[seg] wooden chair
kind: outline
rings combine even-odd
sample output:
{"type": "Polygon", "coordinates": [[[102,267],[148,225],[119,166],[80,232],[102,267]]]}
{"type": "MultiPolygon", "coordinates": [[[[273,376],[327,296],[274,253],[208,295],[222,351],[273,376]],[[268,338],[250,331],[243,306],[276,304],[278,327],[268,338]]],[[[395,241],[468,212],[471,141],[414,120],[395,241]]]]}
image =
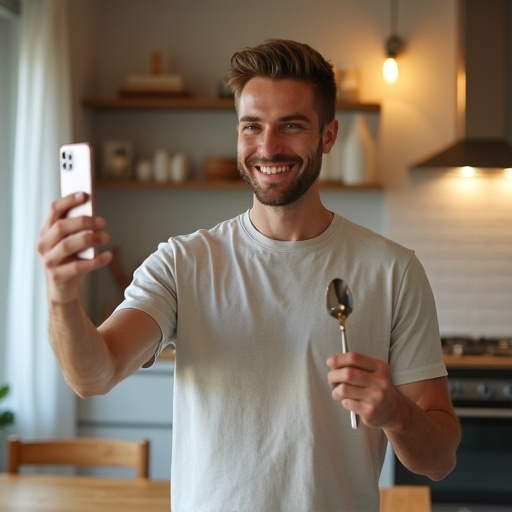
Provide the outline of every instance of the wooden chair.
{"type": "Polygon", "coordinates": [[[11,436],[8,441],[8,472],[12,474],[18,473],[20,466],[45,465],[52,465],[86,467],[114,467],[133,468],[136,478],[149,478],[149,440],[131,441],[108,439],[79,437],[70,439],[22,441],[15,436],[11,436]]]}
{"type": "Polygon", "coordinates": [[[398,485],[400,486],[384,487],[380,488],[380,497],[381,501],[380,508],[380,512],[432,512],[430,488],[427,486],[414,486],[398,485]]]}

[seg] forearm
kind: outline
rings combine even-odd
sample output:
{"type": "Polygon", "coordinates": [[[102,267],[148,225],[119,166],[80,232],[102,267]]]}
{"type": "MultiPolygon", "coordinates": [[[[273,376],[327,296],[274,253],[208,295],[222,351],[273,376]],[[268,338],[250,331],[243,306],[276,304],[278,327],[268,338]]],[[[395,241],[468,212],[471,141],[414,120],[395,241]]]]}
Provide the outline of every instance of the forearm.
{"type": "Polygon", "coordinates": [[[456,417],[446,410],[434,410],[424,411],[407,397],[400,395],[400,404],[396,422],[390,428],[383,428],[398,458],[411,472],[425,475],[434,480],[441,480],[451,472],[455,466],[456,460],[456,450],[460,441],[461,434],[459,422],[456,417]]]}
{"type": "Polygon", "coordinates": [[[66,381],[80,397],[84,398],[93,395],[106,393],[113,385],[115,370],[113,360],[103,337],[87,316],[78,299],[64,304],[50,301],[50,338],[53,349],[66,381]]]}

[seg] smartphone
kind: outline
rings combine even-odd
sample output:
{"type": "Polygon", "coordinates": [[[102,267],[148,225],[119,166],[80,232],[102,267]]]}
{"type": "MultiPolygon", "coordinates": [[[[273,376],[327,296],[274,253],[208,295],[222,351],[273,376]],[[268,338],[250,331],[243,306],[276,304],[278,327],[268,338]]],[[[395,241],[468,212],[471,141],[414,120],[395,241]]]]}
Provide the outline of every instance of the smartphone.
{"type": "MultiPolygon", "coordinates": [[[[77,143],[75,144],[66,144],[60,147],[60,173],[61,195],[63,197],[73,193],[84,192],[88,194],[88,200],[84,203],[69,210],[67,215],[68,217],[89,216],[95,216],[94,185],[93,156],[92,147],[86,143],[77,143]]],[[[84,259],[91,259],[95,257],[96,252],[94,248],[89,248],[78,253],[77,256],[84,259]]]]}

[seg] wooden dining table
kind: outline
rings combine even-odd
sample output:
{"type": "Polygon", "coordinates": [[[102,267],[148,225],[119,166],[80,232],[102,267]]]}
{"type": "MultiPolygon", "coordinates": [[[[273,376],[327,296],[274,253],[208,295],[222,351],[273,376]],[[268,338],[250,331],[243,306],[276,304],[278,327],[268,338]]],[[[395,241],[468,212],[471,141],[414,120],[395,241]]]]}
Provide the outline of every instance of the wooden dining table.
{"type": "Polygon", "coordinates": [[[139,479],[124,479],[70,475],[62,476],[50,475],[22,474],[14,475],[2,473],[0,477],[0,512],[137,512],[170,512],[170,481],[139,479]]]}
{"type": "MultiPolygon", "coordinates": [[[[170,512],[170,481],[138,479],[118,479],[101,477],[23,474],[15,475],[0,473],[0,512],[145,512],[170,512]]],[[[380,489],[381,499],[381,512],[431,512],[429,487],[417,486],[397,486],[380,489]]]]}

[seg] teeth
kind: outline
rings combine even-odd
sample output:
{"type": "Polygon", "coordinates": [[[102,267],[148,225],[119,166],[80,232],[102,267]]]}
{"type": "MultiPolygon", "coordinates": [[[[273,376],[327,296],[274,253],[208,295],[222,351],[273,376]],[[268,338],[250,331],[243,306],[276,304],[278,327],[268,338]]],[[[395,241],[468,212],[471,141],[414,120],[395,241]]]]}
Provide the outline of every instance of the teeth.
{"type": "Polygon", "coordinates": [[[275,174],[277,174],[285,172],[289,170],[289,166],[261,166],[260,169],[261,172],[268,175],[275,174]]]}

